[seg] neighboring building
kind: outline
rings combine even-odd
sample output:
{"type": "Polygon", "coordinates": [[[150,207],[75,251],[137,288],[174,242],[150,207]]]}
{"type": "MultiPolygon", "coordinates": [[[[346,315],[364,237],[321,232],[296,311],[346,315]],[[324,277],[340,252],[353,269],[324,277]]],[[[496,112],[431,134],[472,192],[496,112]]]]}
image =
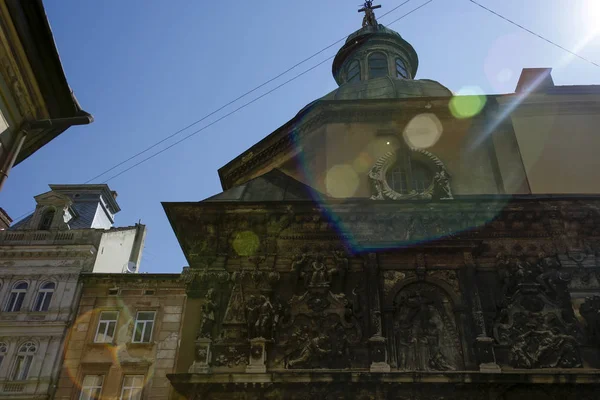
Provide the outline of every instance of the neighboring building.
{"type": "Polygon", "coordinates": [[[12,222],[12,218],[8,215],[4,209],[0,207],[0,230],[7,230],[12,222]]]}
{"type": "Polygon", "coordinates": [[[550,74],[551,69],[523,69],[515,94],[497,97],[500,115],[509,115],[512,122],[532,193],[551,194],[575,193],[600,194],[600,181],[595,175],[595,171],[600,170],[600,160],[596,151],[600,146],[600,137],[597,133],[597,127],[600,123],[600,85],[555,86],[550,74]]]}
{"type": "Polygon", "coordinates": [[[82,110],[67,82],[54,41],[49,23],[41,0],[0,0],[0,9],[0,91],[0,190],[13,165],[17,165],[71,126],[91,123],[93,119],[91,115],[82,110]]]}
{"type": "Polygon", "coordinates": [[[79,275],[83,272],[138,272],[145,235],[145,225],[138,225],[129,227],[113,228],[114,216],[120,209],[116,200],[116,193],[111,191],[107,185],[50,185],[52,190],[35,197],[37,204],[32,214],[9,229],[0,231],[0,399],[17,399],[46,398],[53,394],[60,369],[64,337],[74,319],[81,290],[79,275]]]}
{"type": "Polygon", "coordinates": [[[333,61],[333,74],[340,87],[301,110],[297,116],[219,170],[224,192],[199,202],[164,203],[164,208],[190,265],[183,274],[189,290],[176,373],[168,376],[177,391],[188,399],[390,399],[593,399],[600,390],[600,228],[600,197],[556,194],[582,192],[598,193],[598,180],[585,181],[586,168],[572,168],[582,184],[568,188],[564,178],[538,173],[531,150],[545,146],[539,162],[571,169],[576,160],[570,127],[590,125],[577,134],[577,146],[597,148],[592,123],[597,116],[594,88],[566,88],[528,85],[526,69],[517,94],[486,96],[454,96],[446,87],[432,80],[415,80],[419,60],[413,47],[397,33],[375,21],[371,2],[366,2],[364,27],[351,34],[333,61]],[[547,132],[548,120],[557,108],[559,125],[547,132]],[[559,133],[568,151],[559,153],[559,133]],[[545,131],[553,138],[548,143],[540,132],[545,131]]]}
{"type": "Polygon", "coordinates": [[[67,400],[78,399],[170,399],[173,392],[166,375],[173,372],[179,344],[186,298],[185,283],[180,280],[180,274],[87,274],[82,276],[83,286],[81,299],[76,319],[69,331],[65,347],[65,356],[57,390],[54,398],[67,400]]]}

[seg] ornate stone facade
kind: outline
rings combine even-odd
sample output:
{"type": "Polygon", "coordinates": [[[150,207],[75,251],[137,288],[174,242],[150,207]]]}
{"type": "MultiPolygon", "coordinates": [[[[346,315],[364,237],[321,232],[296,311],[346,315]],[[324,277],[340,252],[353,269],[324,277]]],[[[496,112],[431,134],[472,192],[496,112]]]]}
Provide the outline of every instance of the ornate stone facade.
{"type": "Polygon", "coordinates": [[[235,398],[242,393],[259,398],[411,399],[446,398],[500,399],[507,398],[562,398],[591,396],[598,371],[598,302],[600,266],[599,200],[524,198],[471,199],[420,203],[384,203],[368,200],[327,204],[327,208],[311,203],[278,203],[276,207],[240,204],[176,203],[164,205],[181,243],[192,237],[202,238],[201,232],[220,232],[228,236],[213,240],[224,245],[207,249],[203,256],[215,260],[210,267],[191,267],[186,272],[188,287],[196,289],[200,313],[185,317],[199,320],[198,333],[211,331],[204,343],[182,338],[182,355],[196,351],[196,359],[186,361],[191,374],[176,374],[169,376],[176,389],[190,398],[235,398]],[[234,224],[244,230],[251,226],[258,243],[252,254],[240,255],[232,238],[238,237],[234,224]],[[543,384],[557,380],[569,380],[571,389],[543,384]],[[231,379],[247,386],[231,386],[231,379]],[[287,221],[273,228],[272,221],[287,221]],[[245,219],[253,224],[239,224],[245,219]]]}

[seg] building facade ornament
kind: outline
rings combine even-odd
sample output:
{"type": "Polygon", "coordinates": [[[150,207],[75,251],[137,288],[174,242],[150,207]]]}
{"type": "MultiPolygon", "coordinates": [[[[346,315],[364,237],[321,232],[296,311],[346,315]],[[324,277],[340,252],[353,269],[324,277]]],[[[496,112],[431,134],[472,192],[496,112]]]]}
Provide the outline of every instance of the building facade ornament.
{"type": "Polygon", "coordinates": [[[379,158],[368,173],[372,188],[371,200],[383,200],[387,199],[396,200],[427,199],[444,200],[453,199],[450,184],[450,176],[442,161],[435,155],[425,150],[421,149],[410,148],[409,156],[414,157],[418,157],[426,162],[434,173],[434,177],[430,185],[422,191],[413,190],[409,193],[403,194],[396,192],[389,184],[387,175],[389,170],[394,164],[396,160],[396,152],[388,152],[379,158]]]}

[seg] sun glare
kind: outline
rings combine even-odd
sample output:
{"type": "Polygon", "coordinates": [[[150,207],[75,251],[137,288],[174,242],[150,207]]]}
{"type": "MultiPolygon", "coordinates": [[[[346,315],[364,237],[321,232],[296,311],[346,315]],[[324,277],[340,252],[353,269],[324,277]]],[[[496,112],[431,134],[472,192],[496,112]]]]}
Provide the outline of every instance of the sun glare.
{"type": "Polygon", "coordinates": [[[587,0],[581,9],[582,16],[582,20],[586,27],[588,32],[594,35],[600,34],[600,0],[587,0]]]}

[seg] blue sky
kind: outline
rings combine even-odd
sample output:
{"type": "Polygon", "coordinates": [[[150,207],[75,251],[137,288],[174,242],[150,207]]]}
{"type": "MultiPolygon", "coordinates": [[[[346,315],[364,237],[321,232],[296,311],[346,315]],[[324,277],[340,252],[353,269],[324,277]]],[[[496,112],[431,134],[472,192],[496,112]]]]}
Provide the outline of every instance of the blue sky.
{"type": "MultiPolygon", "coordinates": [[[[101,1],[45,0],[45,6],[69,83],[84,109],[96,117],[92,125],[72,128],[13,170],[0,196],[0,204],[14,219],[34,207],[33,196],[48,190],[48,183],[81,183],[210,112],[360,27],[359,0],[290,1],[192,0],[105,0],[101,1]]],[[[141,219],[149,228],[141,270],[145,272],[178,272],[187,264],[159,202],[164,201],[197,201],[221,191],[216,170],[294,116],[305,105],[337,87],[331,75],[330,61],[309,73],[148,162],[108,182],[119,194],[118,200],[122,210],[116,217],[117,226],[131,225],[141,219]]],[[[553,67],[553,78],[557,85],[600,84],[600,69],[576,58],[484,11],[467,0],[436,0],[391,26],[416,48],[420,61],[417,77],[437,80],[454,91],[476,86],[486,93],[513,92],[522,67],[553,67]]],[[[600,0],[478,0],[485,5],[540,34],[600,64],[600,36],[590,35],[600,19],[600,0]]],[[[338,45],[241,101],[240,105],[337,52],[338,45]]],[[[413,0],[378,22],[386,25],[427,0],[413,0]]],[[[381,0],[380,15],[400,4],[403,0],[381,0]]],[[[195,130],[237,107],[233,105],[196,126],[195,130]]],[[[117,169],[93,182],[102,182],[121,170],[117,169]]],[[[166,147],[192,129],[156,148],[166,147]]]]}

